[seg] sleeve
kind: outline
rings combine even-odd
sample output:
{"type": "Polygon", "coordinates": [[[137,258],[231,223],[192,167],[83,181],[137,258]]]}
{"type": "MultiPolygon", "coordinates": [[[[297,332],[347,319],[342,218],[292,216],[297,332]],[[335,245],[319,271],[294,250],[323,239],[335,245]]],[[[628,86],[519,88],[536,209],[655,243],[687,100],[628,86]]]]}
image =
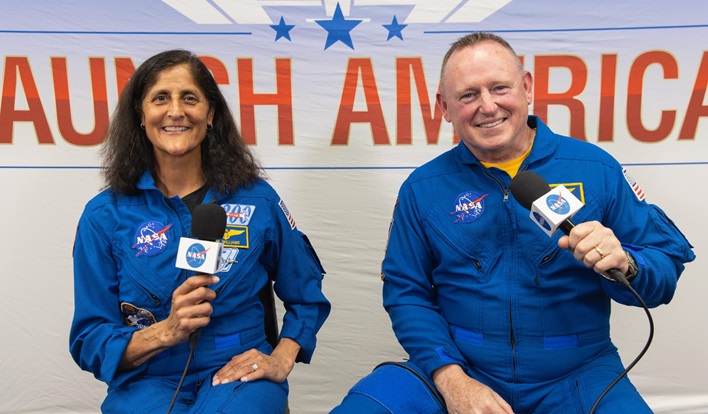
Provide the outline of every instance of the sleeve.
{"type": "Polygon", "coordinates": [[[84,211],[78,225],[74,247],[74,314],[69,337],[70,352],[74,360],[82,369],[93,373],[96,378],[110,384],[116,377],[122,357],[135,329],[123,324],[118,301],[118,285],[116,268],[109,239],[91,223],[88,212],[84,211]]]}
{"type": "Polygon", "coordinates": [[[271,211],[273,219],[273,225],[266,239],[266,261],[265,265],[274,284],[274,292],[284,304],[285,310],[280,336],[289,338],[297,342],[302,347],[295,361],[309,363],[316,347],[316,335],[329,314],[331,306],[322,291],[322,283],[325,272],[314,249],[305,235],[297,229],[293,218],[281,198],[277,203],[273,203],[271,211]]]}
{"type": "MultiPolygon", "coordinates": [[[[608,209],[606,226],[611,228],[626,250],[634,256],[639,269],[637,275],[632,281],[631,286],[642,298],[648,307],[654,307],[671,302],[678,280],[684,269],[684,264],[695,259],[692,246],[670,218],[657,206],[646,202],[638,184],[623,167],[617,165],[615,177],[614,191],[616,195],[608,209]]],[[[636,306],[640,305],[631,291],[616,283],[603,280],[603,287],[610,297],[620,303],[636,306]]]]}
{"type": "Polygon", "coordinates": [[[431,276],[435,263],[434,256],[423,230],[412,192],[405,182],[399,192],[389,232],[389,238],[382,267],[383,293],[383,303],[392,321],[393,329],[398,340],[414,362],[420,366],[429,375],[442,366],[450,364],[458,364],[467,369],[467,363],[451,337],[449,324],[442,314],[436,302],[436,296],[431,276]]]}

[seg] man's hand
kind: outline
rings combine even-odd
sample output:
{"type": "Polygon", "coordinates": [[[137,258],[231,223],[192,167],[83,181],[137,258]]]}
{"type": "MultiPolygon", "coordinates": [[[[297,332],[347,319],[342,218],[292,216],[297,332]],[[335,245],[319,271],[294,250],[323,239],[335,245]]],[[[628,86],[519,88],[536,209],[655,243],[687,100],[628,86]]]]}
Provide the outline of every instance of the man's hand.
{"type": "Polygon", "coordinates": [[[570,235],[561,237],[557,243],[560,248],[569,250],[574,256],[578,260],[583,263],[586,267],[591,268],[597,273],[601,273],[614,268],[620,270],[622,274],[626,274],[628,269],[628,260],[619,240],[618,240],[610,228],[605,227],[600,223],[595,221],[581,223],[577,225],[571,230],[570,235]]]}
{"type": "Polygon", "coordinates": [[[448,413],[453,414],[513,414],[512,407],[490,388],[478,381],[468,376],[459,365],[452,364],[441,367],[433,373],[433,379],[438,390],[444,397],[448,413]]]}

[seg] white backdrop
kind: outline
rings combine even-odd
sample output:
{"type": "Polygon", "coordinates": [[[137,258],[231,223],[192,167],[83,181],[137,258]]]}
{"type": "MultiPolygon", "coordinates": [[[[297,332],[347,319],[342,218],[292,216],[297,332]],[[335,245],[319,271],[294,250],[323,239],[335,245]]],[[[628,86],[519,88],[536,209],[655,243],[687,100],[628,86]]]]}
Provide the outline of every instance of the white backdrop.
{"type": "MultiPolygon", "coordinates": [[[[137,67],[146,57],[169,48],[187,48],[209,59],[235,114],[266,169],[271,182],[286,201],[300,229],[308,234],[328,272],[323,287],[334,308],[318,337],[318,347],[311,365],[298,364],[290,375],[292,413],[326,413],[341,400],[349,387],[381,361],[406,357],[394,337],[381,303],[379,271],[389,222],[398,187],[412,169],[454,145],[451,128],[432,112],[440,61],[449,44],[469,30],[490,30],[508,38],[536,79],[534,110],[555,130],[599,144],[626,165],[652,202],[664,208],[694,245],[698,259],[687,266],[672,304],[652,310],[657,329],[650,351],[629,374],[656,413],[708,413],[707,304],[701,294],[708,289],[704,259],[707,229],[700,209],[702,177],[708,176],[708,98],[707,4],[702,0],[666,2],[655,0],[572,2],[557,0],[414,1],[381,0],[335,1],[122,0],[108,1],[0,0],[1,101],[0,106],[0,257],[2,261],[0,368],[0,413],[61,413],[98,412],[106,387],[75,365],[68,354],[68,334],[73,308],[72,244],[76,223],[84,205],[100,188],[97,150],[102,124],[101,109],[112,110],[125,77],[117,67],[137,67]],[[249,105],[255,105],[254,117],[247,116],[249,105]]],[[[612,335],[626,364],[638,354],[647,338],[647,321],[642,309],[613,307],[612,335]]]]}

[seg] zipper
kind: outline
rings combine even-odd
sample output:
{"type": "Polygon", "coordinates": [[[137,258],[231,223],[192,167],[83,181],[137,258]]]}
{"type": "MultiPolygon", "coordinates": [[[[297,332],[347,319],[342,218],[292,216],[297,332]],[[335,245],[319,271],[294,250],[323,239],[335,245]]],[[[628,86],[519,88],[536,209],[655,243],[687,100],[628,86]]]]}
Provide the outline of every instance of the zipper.
{"type": "MultiPolygon", "coordinates": [[[[511,353],[512,373],[512,382],[515,382],[517,369],[515,350],[516,342],[514,327],[514,320],[511,299],[509,302],[509,333],[511,353]]],[[[496,182],[503,191],[503,203],[506,204],[509,199],[509,190],[500,180],[490,173],[488,169],[484,168],[484,173],[496,182]]],[[[510,402],[513,406],[513,387],[512,390],[512,402],[510,402]]],[[[521,171],[526,167],[524,166],[519,170],[521,171]]]]}

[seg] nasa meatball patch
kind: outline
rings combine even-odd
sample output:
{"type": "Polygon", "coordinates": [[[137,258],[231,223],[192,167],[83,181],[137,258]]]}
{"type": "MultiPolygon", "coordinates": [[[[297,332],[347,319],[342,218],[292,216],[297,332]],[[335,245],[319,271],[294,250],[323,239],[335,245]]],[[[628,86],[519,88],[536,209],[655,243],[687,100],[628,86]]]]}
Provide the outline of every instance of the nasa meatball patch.
{"type": "Polygon", "coordinates": [[[475,221],[481,217],[484,212],[484,199],[488,194],[481,195],[473,191],[465,191],[457,196],[454,205],[454,210],[450,214],[453,218],[455,223],[470,223],[475,221]]]}
{"type": "Polygon", "coordinates": [[[148,221],[139,226],[139,227],[136,231],[132,248],[137,251],[136,257],[144,256],[154,256],[164,251],[167,247],[169,240],[168,232],[172,225],[172,224],[165,225],[156,221],[148,221]]]}

